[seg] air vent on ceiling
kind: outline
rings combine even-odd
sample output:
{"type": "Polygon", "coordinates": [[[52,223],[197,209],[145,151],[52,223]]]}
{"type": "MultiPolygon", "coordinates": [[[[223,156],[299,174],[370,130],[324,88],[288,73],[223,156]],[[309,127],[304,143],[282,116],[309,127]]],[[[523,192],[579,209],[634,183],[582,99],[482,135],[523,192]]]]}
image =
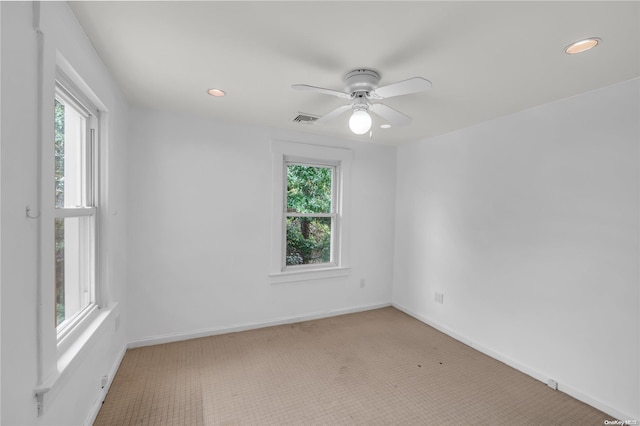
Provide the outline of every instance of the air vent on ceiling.
{"type": "Polygon", "coordinates": [[[304,113],[299,113],[297,116],[292,119],[293,122],[304,123],[311,123],[317,120],[319,117],[304,113]]]}

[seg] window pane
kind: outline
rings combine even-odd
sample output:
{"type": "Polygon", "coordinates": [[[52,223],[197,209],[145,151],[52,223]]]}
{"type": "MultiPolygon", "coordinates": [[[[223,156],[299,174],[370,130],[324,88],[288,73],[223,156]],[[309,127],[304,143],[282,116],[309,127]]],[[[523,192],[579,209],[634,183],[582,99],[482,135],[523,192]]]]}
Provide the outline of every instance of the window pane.
{"type": "Polygon", "coordinates": [[[331,242],[332,218],[328,217],[317,218],[301,217],[287,217],[286,266],[294,265],[327,263],[331,261],[331,242]]]}
{"type": "Polygon", "coordinates": [[[55,294],[56,328],[66,323],[91,303],[92,299],[91,291],[93,279],[93,252],[92,245],[93,235],[92,231],[94,218],[90,216],[83,217],[61,218],[55,219],[55,294]]]}
{"type": "Polygon", "coordinates": [[[57,98],[55,101],[54,131],[55,137],[55,207],[64,207],[64,122],[65,107],[57,98]]]}
{"type": "Polygon", "coordinates": [[[287,211],[301,213],[331,213],[331,197],[333,173],[333,168],[329,167],[306,166],[302,165],[287,165],[287,211]]]}
{"type": "Polygon", "coordinates": [[[87,168],[86,133],[86,117],[71,105],[60,99],[56,99],[54,111],[55,175],[55,204],[56,208],[88,206],[86,189],[88,184],[86,172],[87,168]]]}

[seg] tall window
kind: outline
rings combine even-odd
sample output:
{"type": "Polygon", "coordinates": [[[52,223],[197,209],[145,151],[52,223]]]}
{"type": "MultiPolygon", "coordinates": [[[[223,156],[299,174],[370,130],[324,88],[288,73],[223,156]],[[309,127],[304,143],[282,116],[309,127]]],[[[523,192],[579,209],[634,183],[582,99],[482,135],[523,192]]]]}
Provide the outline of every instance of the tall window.
{"type": "Polygon", "coordinates": [[[307,164],[290,161],[286,161],[286,186],[285,237],[286,241],[285,268],[300,265],[335,265],[337,245],[335,244],[338,227],[338,210],[336,192],[336,184],[338,169],[337,165],[307,164]]]}
{"type": "Polygon", "coordinates": [[[347,276],[350,270],[349,257],[350,250],[349,241],[349,210],[352,162],[353,154],[350,149],[310,144],[273,140],[271,144],[273,193],[271,231],[271,256],[268,274],[272,283],[291,282],[347,276]]]}
{"type": "Polygon", "coordinates": [[[61,85],[57,85],[54,106],[54,151],[55,171],[53,182],[55,186],[54,232],[55,244],[55,301],[55,325],[60,337],[87,309],[95,303],[96,259],[96,175],[97,169],[95,140],[96,134],[96,116],[91,112],[94,107],[84,105],[61,85]]]}

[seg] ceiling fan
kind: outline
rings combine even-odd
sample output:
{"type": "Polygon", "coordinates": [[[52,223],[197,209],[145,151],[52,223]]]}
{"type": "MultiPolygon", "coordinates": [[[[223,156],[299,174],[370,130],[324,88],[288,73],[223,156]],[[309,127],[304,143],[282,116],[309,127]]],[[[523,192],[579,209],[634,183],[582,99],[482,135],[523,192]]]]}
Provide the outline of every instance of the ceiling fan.
{"type": "Polygon", "coordinates": [[[371,117],[368,112],[372,112],[386,120],[393,125],[401,126],[408,125],[412,119],[408,116],[382,103],[372,102],[377,100],[420,92],[431,88],[431,82],[421,77],[415,77],[378,88],[378,83],[381,75],[375,71],[367,69],[356,69],[346,74],[344,78],[345,88],[344,92],[302,84],[295,84],[291,87],[296,90],[311,91],[331,95],[350,100],[350,104],[341,106],[316,120],[315,123],[325,123],[334,119],[349,110],[354,110],[349,122],[349,127],[354,134],[363,134],[370,130],[372,122],[371,117]]]}

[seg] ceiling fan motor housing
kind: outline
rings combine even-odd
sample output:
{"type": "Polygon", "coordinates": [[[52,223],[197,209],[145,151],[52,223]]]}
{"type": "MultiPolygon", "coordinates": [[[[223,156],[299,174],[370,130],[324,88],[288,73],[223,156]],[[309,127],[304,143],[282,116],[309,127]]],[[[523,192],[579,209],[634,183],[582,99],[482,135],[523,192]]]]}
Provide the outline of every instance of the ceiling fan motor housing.
{"type": "Polygon", "coordinates": [[[345,91],[353,95],[354,93],[361,92],[371,92],[377,88],[381,76],[376,71],[365,69],[358,69],[347,73],[344,79],[345,83],[345,91]]]}
{"type": "Polygon", "coordinates": [[[352,103],[352,108],[354,111],[363,110],[368,110],[370,106],[370,104],[366,95],[362,92],[357,92],[353,94],[352,103]]]}

